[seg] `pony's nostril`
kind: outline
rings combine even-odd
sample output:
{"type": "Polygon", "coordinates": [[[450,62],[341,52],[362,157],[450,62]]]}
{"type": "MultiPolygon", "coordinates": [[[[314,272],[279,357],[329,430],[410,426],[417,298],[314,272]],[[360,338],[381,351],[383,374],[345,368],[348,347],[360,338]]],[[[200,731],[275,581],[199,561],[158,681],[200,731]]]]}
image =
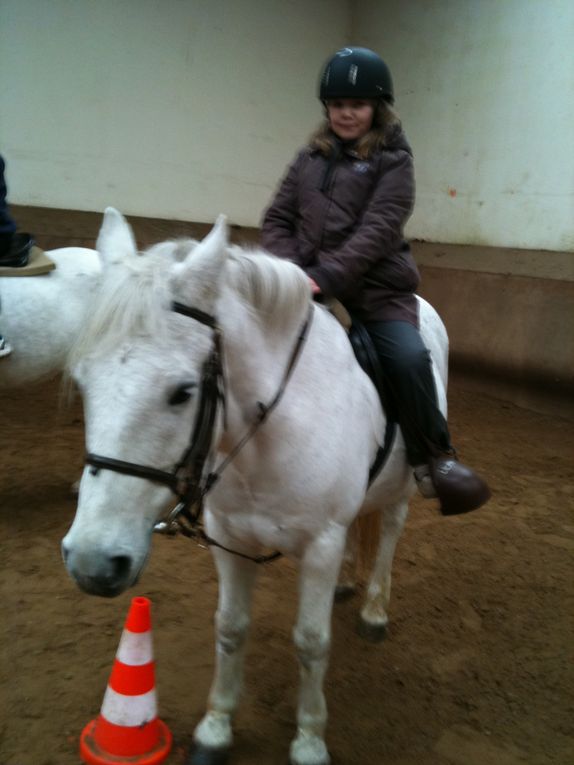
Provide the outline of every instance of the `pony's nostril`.
{"type": "Polygon", "coordinates": [[[69,550],[62,541],[61,548],[61,552],[64,563],[65,564],[66,564],[69,556],[69,550]]]}
{"type": "Polygon", "coordinates": [[[111,559],[113,570],[113,576],[116,581],[121,581],[127,577],[130,571],[131,567],[131,559],[127,556],[116,556],[111,559]]]}

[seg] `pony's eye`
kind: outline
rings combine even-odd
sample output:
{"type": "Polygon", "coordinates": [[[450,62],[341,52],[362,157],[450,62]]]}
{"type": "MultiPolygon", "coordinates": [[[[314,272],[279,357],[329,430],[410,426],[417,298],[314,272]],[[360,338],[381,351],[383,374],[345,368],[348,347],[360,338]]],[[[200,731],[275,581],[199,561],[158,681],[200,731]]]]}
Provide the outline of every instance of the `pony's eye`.
{"type": "Polygon", "coordinates": [[[171,395],[168,402],[170,406],[175,406],[183,404],[189,400],[193,394],[197,386],[196,383],[189,382],[179,386],[171,395]]]}

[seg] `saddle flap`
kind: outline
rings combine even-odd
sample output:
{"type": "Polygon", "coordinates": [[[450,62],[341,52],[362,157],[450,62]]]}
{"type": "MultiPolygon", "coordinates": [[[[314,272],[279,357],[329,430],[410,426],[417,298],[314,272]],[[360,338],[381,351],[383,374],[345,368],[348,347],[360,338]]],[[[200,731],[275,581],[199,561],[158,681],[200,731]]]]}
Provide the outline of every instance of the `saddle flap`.
{"type": "Polygon", "coordinates": [[[353,317],[351,326],[348,334],[350,342],[358,362],[362,368],[374,383],[384,408],[387,409],[386,393],[382,366],[372,340],[363,324],[353,317]]]}

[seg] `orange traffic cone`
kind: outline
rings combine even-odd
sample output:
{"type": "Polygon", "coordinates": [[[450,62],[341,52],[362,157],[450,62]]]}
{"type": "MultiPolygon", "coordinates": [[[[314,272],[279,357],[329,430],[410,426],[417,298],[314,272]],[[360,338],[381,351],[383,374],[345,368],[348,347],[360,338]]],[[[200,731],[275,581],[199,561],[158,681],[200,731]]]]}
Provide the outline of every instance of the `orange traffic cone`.
{"type": "Polygon", "coordinates": [[[119,645],[99,716],[85,727],[80,738],[80,755],[83,761],[91,765],[118,765],[122,763],[133,765],[155,765],[167,759],[173,739],[170,730],[157,716],[157,709],[151,627],[150,600],[143,597],[134,597],[132,602],[119,645]]]}

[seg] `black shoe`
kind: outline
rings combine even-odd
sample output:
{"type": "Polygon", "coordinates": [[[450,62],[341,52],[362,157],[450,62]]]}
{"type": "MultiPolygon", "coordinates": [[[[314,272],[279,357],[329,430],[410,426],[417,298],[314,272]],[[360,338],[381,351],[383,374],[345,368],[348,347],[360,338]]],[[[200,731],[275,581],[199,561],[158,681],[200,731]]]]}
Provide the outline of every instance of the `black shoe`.
{"type": "Polygon", "coordinates": [[[19,232],[12,235],[10,240],[5,243],[0,254],[0,266],[17,268],[26,266],[28,262],[30,251],[32,247],[35,243],[33,238],[29,233],[19,232]]]}
{"type": "Polygon", "coordinates": [[[432,481],[441,504],[440,508],[442,515],[449,515],[462,514],[477,509],[486,503],[491,496],[490,489],[484,480],[473,470],[459,462],[452,456],[443,455],[431,459],[429,467],[432,481]]]}

